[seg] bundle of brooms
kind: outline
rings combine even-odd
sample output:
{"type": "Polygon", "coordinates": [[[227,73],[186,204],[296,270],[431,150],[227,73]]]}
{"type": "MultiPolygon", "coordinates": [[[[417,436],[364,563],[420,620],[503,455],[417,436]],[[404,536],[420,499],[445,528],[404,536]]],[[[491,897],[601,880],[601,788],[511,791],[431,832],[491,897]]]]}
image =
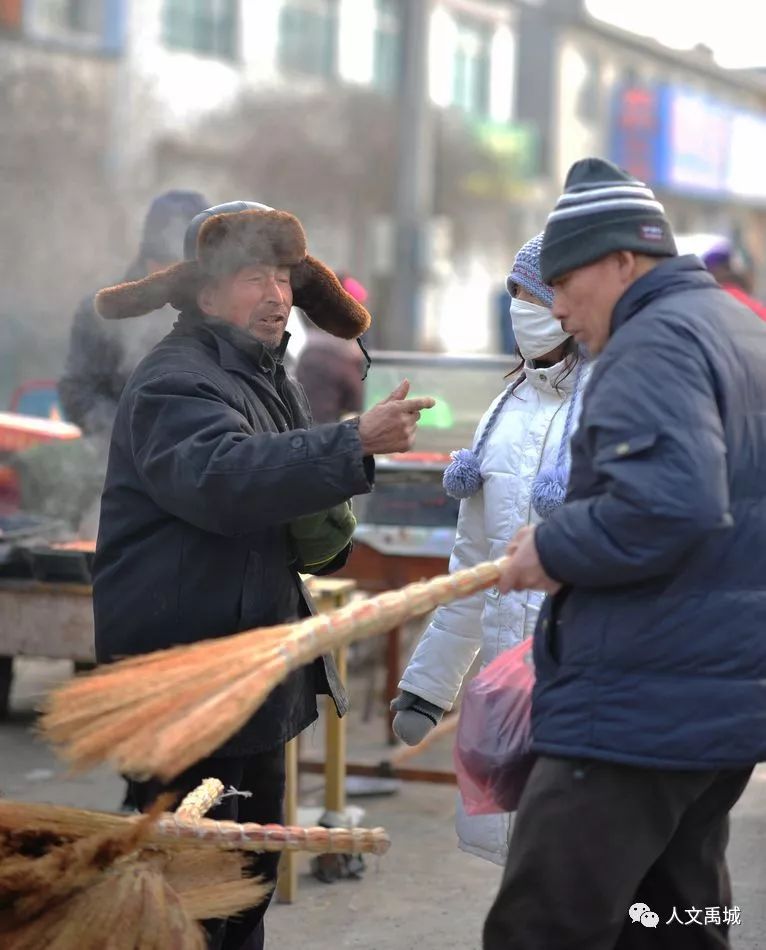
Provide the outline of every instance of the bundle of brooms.
{"type": "Polygon", "coordinates": [[[171,798],[165,795],[146,816],[132,817],[40,804],[0,801],[0,945],[9,950],[88,950],[203,950],[207,942],[197,920],[229,916],[261,903],[270,887],[247,876],[247,852],[292,850],[385,853],[390,843],[383,829],[292,828],[210,821],[201,817],[219,798],[224,786],[210,778],[184,800],[174,814],[163,813],[171,798]]]}
{"type": "Polygon", "coordinates": [[[506,558],[395,590],[292,624],[260,629],[119,661],[74,680],[51,695],[41,724],[44,733],[76,770],[105,761],[138,779],[156,775],[166,782],[209,754],[234,734],[262,704],[270,692],[293,670],[347,643],[381,634],[436,607],[470,595],[497,583],[506,558]]]}
{"type": "MultiPolygon", "coordinates": [[[[0,945],[8,950],[139,950],[205,950],[207,940],[198,920],[231,916],[263,901],[270,888],[246,874],[247,856],[240,852],[195,846],[165,847],[149,843],[151,833],[173,796],[162,796],[148,813],[138,819],[104,815],[100,823],[92,813],[41,805],[33,806],[7,801],[0,803],[0,945]],[[46,812],[57,813],[52,828],[46,818],[46,812]]],[[[182,803],[188,821],[192,821],[214,802],[221,784],[207,781],[193,800],[182,803]]]]}

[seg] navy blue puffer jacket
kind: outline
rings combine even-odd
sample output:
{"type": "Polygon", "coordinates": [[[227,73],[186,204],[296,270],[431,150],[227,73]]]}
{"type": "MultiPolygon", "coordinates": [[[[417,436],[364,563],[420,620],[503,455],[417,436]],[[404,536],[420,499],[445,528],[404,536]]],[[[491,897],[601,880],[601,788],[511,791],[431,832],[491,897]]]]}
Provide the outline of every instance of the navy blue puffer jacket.
{"type": "Polygon", "coordinates": [[[630,287],[614,310],[611,338],[594,367],[572,449],[572,471],[567,502],[536,533],[537,549],[548,574],[566,585],[544,608],[536,632],[535,652],[537,684],[533,702],[533,733],[538,753],[600,759],[653,768],[703,769],[750,766],[766,755],[766,325],[717,285],[694,256],[666,260],[630,287]]]}

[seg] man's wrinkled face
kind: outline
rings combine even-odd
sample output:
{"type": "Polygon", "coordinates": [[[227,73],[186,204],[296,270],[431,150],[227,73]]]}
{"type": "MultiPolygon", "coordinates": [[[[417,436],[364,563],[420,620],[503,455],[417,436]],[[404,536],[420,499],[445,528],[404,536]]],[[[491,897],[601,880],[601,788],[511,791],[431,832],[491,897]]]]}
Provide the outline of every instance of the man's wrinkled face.
{"type": "Polygon", "coordinates": [[[266,265],[250,265],[205,287],[199,295],[199,305],[205,314],[216,317],[247,331],[271,350],[278,347],[285,331],[293,299],[289,268],[266,265]]]}
{"type": "Polygon", "coordinates": [[[613,311],[618,301],[630,284],[636,279],[635,266],[635,256],[629,252],[619,252],[609,255],[591,264],[572,271],[553,281],[554,299],[552,310],[553,316],[562,322],[564,330],[572,335],[577,343],[584,345],[593,357],[601,352],[608,342],[613,311]]]}

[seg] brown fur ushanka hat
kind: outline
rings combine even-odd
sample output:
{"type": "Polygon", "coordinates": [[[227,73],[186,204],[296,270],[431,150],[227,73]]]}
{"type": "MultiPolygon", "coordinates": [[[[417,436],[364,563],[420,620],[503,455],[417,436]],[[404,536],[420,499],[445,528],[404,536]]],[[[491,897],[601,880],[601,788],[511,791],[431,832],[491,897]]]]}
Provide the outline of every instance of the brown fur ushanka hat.
{"type": "Polygon", "coordinates": [[[302,309],[317,327],[346,340],[357,338],[370,327],[371,317],[365,308],[345,291],[331,270],[307,253],[305,233],[299,219],[284,211],[257,208],[210,215],[199,227],[196,243],[196,259],[182,262],[137,281],[124,283],[98,291],[95,300],[96,311],[106,319],[120,319],[138,316],[157,310],[169,302],[175,309],[182,310],[196,303],[196,294],[206,281],[234,273],[244,267],[255,264],[290,267],[293,293],[293,305],[302,309]]]}

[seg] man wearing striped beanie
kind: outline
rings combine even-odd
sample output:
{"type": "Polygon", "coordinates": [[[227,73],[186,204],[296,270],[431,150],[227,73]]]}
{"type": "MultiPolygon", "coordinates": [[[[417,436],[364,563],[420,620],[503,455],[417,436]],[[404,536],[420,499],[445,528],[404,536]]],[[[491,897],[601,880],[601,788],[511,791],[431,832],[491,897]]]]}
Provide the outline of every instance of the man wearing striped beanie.
{"type": "Polygon", "coordinates": [[[559,306],[554,313],[569,331],[596,356],[607,342],[614,306],[629,284],[653,268],[663,258],[676,256],[677,252],[673,234],[662,205],[649,187],[610,163],[596,158],[579,161],[570,170],[563,193],[549,217],[545,230],[540,263],[543,281],[558,288],[559,306]]]}
{"type": "Polygon", "coordinates": [[[762,554],[766,510],[766,324],[722,289],[696,256],[677,256],[672,230],[651,189],[608,162],[594,158],[575,163],[545,230],[541,255],[542,276],[554,289],[553,314],[597,359],[584,395],[566,500],[537,528],[524,528],[512,541],[499,590],[548,590],[534,635],[535,686],[531,715],[535,762],[516,816],[503,883],[485,925],[484,950],[641,950],[711,950],[729,947],[728,928],[736,919],[726,861],[729,812],[744,791],[755,763],[766,760],[766,579],[762,554]],[[720,908],[702,922],[699,908],[720,908]]]}

